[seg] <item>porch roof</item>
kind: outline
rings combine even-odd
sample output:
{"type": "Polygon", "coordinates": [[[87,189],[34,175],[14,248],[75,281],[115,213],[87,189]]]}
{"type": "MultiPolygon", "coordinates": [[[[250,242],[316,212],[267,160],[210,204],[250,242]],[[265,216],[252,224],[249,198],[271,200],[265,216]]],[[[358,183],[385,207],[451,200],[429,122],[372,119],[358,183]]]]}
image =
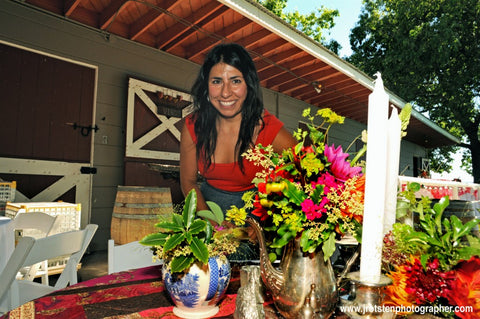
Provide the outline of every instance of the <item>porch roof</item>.
{"type": "MultiPolygon", "coordinates": [[[[203,62],[205,56],[212,47],[223,41],[237,42],[247,48],[254,59],[263,87],[279,92],[318,107],[329,107],[339,114],[362,123],[367,124],[368,96],[373,91],[373,79],[322,46],[295,29],[252,0],[54,0],[50,1],[38,0],[24,0],[25,4],[68,20],[88,26],[96,29],[107,37],[111,34],[125,38],[199,64],[203,62]],[[321,90],[318,94],[316,87],[321,90]]],[[[459,143],[459,140],[445,131],[414,109],[405,139],[419,145],[430,148],[459,143]]],[[[407,103],[387,89],[391,103],[400,109],[407,103]]]]}

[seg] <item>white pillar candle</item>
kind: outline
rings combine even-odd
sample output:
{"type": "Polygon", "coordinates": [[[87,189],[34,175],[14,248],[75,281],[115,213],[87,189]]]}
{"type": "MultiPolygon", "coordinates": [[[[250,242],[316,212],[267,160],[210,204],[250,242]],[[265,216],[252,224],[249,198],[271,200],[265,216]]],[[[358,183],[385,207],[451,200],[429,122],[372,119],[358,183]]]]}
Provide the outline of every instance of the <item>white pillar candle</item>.
{"type": "Polygon", "coordinates": [[[376,283],[380,282],[381,270],[381,262],[383,242],[383,228],[385,201],[386,171],[387,151],[387,132],[388,110],[389,98],[384,89],[380,73],[377,73],[373,92],[369,96],[368,104],[367,143],[364,209],[362,237],[362,242],[360,266],[360,281],[365,282],[376,283]]]}
{"type": "Polygon", "coordinates": [[[396,220],[396,208],[398,188],[398,177],[399,163],[401,139],[401,121],[398,115],[397,109],[392,105],[392,111],[388,121],[387,146],[387,165],[385,205],[384,226],[384,234],[392,230],[392,226],[396,220]]]}

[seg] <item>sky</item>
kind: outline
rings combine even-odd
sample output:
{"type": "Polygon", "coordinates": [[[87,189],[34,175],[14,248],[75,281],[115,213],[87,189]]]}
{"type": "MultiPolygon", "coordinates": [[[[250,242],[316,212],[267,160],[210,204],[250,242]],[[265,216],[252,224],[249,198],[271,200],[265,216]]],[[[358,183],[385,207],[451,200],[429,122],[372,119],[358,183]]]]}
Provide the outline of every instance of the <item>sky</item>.
{"type": "MultiPolygon", "coordinates": [[[[301,13],[309,13],[315,10],[321,6],[331,9],[337,9],[339,12],[339,16],[335,18],[335,25],[330,31],[324,34],[327,40],[334,39],[341,44],[342,48],[339,53],[340,57],[350,56],[352,52],[349,43],[349,35],[351,30],[357,22],[361,9],[362,0],[288,0],[287,4],[286,11],[290,11],[297,10],[301,13]]],[[[439,179],[452,180],[455,178],[460,178],[464,182],[473,182],[473,177],[461,169],[460,170],[461,154],[457,154],[454,159],[453,168],[452,172],[440,174],[432,172],[432,178],[439,179]]]]}
{"type": "Polygon", "coordinates": [[[349,42],[349,37],[350,31],[355,25],[361,10],[361,0],[288,0],[287,4],[286,11],[290,11],[297,10],[301,13],[308,13],[317,9],[321,6],[331,9],[337,9],[339,12],[339,16],[334,19],[336,26],[324,34],[327,40],[334,39],[340,43],[342,47],[339,53],[340,57],[348,56],[352,53],[349,42]]]}

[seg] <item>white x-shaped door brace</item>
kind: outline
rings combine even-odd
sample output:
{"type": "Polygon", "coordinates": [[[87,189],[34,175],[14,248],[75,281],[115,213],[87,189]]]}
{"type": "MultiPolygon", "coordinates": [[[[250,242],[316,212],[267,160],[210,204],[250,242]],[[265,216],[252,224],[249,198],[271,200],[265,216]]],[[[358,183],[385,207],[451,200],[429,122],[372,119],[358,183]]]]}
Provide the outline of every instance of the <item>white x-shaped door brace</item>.
{"type": "Polygon", "coordinates": [[[177,161],[181,158],[179,153],[169,152],[158,150],[147,150],[142,148],[147,144],[166,131],[169,131],[179,142],[181,133],[175,125],[182,119],[177,117],[169,117],[157,113],[157,106],[145,92],[148,91],[156,93],[161,92],[166,95],[175,96],[181,96],[183,101],[191,101],[191,97],[189,94],[160,86],[135,79],[129,78],[127,117],[126,146],[126,157],[135,157],[157,159],[172,160],[177,161]],[[141,99],[143,102],[159,120],[160,124],[155,127],[135,141],[133,140],[134,124],[134,118],[135,96],[141,99]]]}

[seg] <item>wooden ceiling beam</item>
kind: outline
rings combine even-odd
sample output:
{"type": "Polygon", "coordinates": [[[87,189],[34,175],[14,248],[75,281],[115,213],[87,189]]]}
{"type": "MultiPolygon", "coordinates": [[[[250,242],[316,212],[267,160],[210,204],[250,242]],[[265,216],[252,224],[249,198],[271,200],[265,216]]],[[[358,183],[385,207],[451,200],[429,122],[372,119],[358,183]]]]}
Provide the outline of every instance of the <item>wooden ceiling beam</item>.
{"type": "Polygon", "coordinates": [[[79,4],[80,4],[81,0],[66,0],[64,3],[64,16],[66,17],[70,17],[79,4]]]}
{"type": "Polygon", "coordinates": [[[101,13],[100,15],[98,28],[102,30],[104,30],[108,28],[114,21],[115,17],[119,14],[121,9],[128,3],[128,0],[113,0],[101,13]]]}
{"type": "Polygon", "coordinates": [[[170,11],[181,2],[174,0],[164,0],[156,6],[162,9],[150,8],[147,13],[135,21],[130,27],[129,36],[131,40],[135,40],[139,37],[164,16],[167,15],[163,10],[170,11]]]}
{"type": "Polygon", "coordinates": [[[198,35],[199,30],[206,27],[211,24],[217,19],[222,16],[226,12],[228,11],[228,7],[222,5],[215,10],[208,11],[208,15],[206,15],[195,24],[195,28],[189,28],[183,32],[180,36],[176,36],[172,41],[166,41],[169,43],[163,44],[163,39],[159,38],[164,36],[162,35],[159,36],[158,47],[163,50],[167,52],[171,51],[177,47],[181,46],[182,43],[188,41],[189,38],[198,35]]]}
{"type": "Polygon", "coordinates": [[[191,53],[187,58],[190,60],[195,60],[195,58],[207,51],[213,46],[218,43],[220,43],[222,38],[225,39],[231,38],[233,34],[240,32],[244,29],[251,25],[253,22],[246,18],[242,18],[242,19],[214,33],[220,37],[216,40],[212,39],[214,41],[200,41],[190,46],[185,51],[191,53]]]}
{"type": "Polygon", "coordinates": [[[261,30],[255,32],[240,39],[237,43],[243,46],[248,50],[252,47],[256,45],[260,40],[263,40],[268,37],[272,35],[272,34],[269,30],[265,29],[261,29],[261,30]]]}
{"type": "MultiPolygon", "coordinates": [[[[192,28],[192,24],[193,25],[197,26],[208,19],[212,14],[218,14],[218,10],[223,7],[221,3],[215,1],[211,2],[184,19],[184,20],[189,22],[190,26],[183,22],[179,21],[169,28],[163,32],[161,34],[157,39],[157,47],[162,50],[171,43],[178,39],[182,38],[186,35],[189,35],[195,32],[192,28]]],[[[222,8],[227,9],[225,7],[222,8]]]]}
{"type": "Polygon", "coordinates": [[[278,66],[274,65],[270,68],[262,72],[261,73],[261,78],[269,83],[273,83],[285,81],[291,78],[294,74],[300,77],[304,76],[310,72],[315,69],[315,60],[311,56],[307,55],[289,62],[283,63],[278,63],[277,62],[278,66]]]}
{"type": "Polygon", "coordinates": [[[267,85],[278,86],[281,91],[290,92],[294,90],[294,87],[290,86],[291,81],[292,83],[297,78],[302,78],[303,83],[308,83],[312,82],[321,77],[328,76],[329,72],[332,69],[327,65],[323,64],[319,69],[316,69],[315,66],[310,65],[299,68],[294,70],[293,74],[287,73],[283,74],[272,79],[267,82],[267,85]]]}
{"type": "Polygon", "coordinates": [[[312,61],[312,57],[305,56],[297,58],[294,58],[298,55],[304,54],[304,52],[295,47],[290,49],[289,49],[278,54],[275,54],[268,59],[272,61],[276,64],[269,63],[265,61],[259,62],[257,66],[257,70],[261,78],[268,78],[272,75],[269,74],[273,72],[278,72],[278,70],[274,70],[275,68],[275,64],[281,65],[285,60],[295,59],[295,63],[298,61],[299,64],[304,65],[302,64],[307,63],[312,61]],[[261,74],[263,72],[266,74],[261,74]]]}
{"type": "Polygon", "coordinates": [[[260,46],[253,50],[253,51],[259,55],[255,56],[252,56],[252,59],[256,62],[260,60],[264,57],[268,58],[268,56],[274,54],[276,49],[277,50],[285,45],[289,45],[293,47],[294,46],[288,43],[288,42],[281,38],[277,38],[277,39],[272,41],[265,45],[260,46]]]}

